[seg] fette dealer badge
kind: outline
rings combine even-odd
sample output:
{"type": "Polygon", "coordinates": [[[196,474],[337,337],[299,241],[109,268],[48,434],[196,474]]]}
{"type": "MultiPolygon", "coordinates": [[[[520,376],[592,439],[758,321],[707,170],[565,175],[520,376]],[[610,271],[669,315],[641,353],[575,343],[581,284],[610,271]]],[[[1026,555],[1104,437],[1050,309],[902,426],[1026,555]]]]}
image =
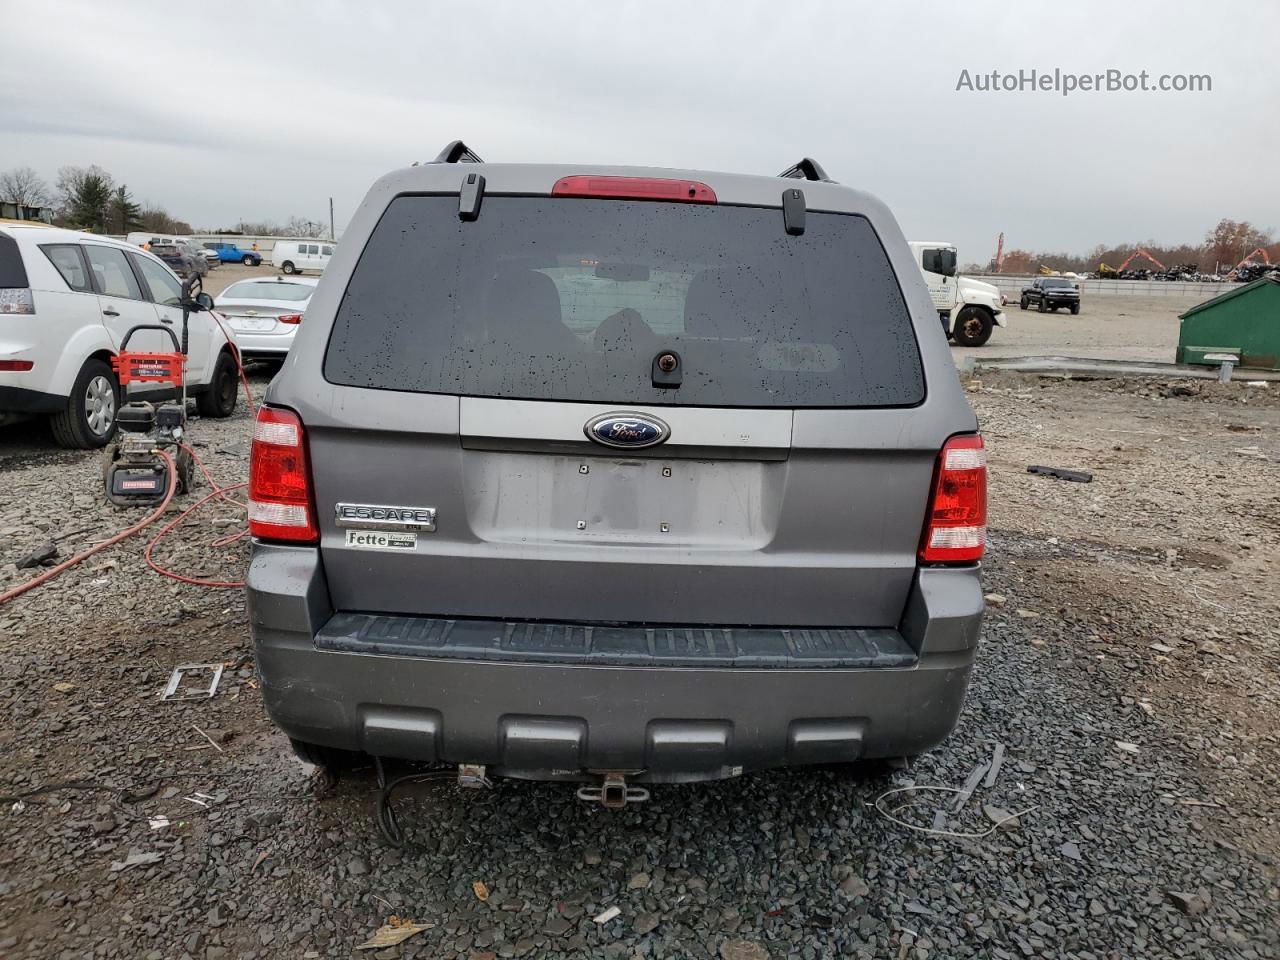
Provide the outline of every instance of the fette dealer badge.
{"type": "Polygon", "coordinates": [[[412,532],[400,532],[373,530],[348,529],[345,534],[345,546],[362,549],[385,550],[416,550],[417,534],[412,532]]]}

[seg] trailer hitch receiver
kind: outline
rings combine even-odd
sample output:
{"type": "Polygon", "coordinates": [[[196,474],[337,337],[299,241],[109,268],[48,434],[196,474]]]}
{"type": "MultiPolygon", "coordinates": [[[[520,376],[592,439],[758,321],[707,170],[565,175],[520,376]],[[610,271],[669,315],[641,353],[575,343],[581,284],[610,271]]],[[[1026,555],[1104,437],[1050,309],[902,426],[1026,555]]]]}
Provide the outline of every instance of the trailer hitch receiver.
{"type": "Polygon", "coordinates": [[[602,784],[579,787],[577,794],[578,798],[588,802],[599,802],[607,809],[623,809],[627,804],[643,802],[649,799],[650,793],[646,788],[626,785],[625,774],[613,772],[603,774],[602,784]]]}

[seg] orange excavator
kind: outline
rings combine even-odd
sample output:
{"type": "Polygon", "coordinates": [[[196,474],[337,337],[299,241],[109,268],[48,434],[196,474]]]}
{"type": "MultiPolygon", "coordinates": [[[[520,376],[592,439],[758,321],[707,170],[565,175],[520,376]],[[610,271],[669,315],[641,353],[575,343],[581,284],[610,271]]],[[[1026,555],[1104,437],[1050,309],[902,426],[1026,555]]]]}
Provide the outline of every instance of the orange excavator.
{"type": "Polygon", "coordinates": [[[1168,268],[1145,249],[1137,249],[1117,268],[1113,268],[1104,263],[1099,263],[1099,273],[1105,277],[1121,273],[1127,269],[1134,259],[1140,256],[1148,260],[1162,271],[1168,268]]]}
{"type": "Polygon", "coordinates": [[[1137,249],[1119,266],[1118,271],[1124,271],[1134,259],[1140,256],[1144,257],[1156,266],[1159,270],[1167,270],[1166,266],[1144,249],[1137,249]]]}
{"type": "Polygon", "coordinates": [[[1243,266],[1251,262],[1260,255],[1263,263],[1268,266],[1273,265],[1266,248],[1259,247],[1243,258],[1227,275],[1228,280],[1234,279],[1243,266]]]}

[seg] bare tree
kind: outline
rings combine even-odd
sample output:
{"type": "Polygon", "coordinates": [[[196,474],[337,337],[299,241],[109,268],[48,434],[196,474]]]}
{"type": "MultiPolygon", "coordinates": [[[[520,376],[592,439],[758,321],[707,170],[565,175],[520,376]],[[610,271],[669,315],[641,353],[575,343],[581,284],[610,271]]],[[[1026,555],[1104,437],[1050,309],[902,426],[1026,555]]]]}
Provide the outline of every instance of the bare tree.
{"type": "Polygon", "coordinates": [[[1249,221],[1239,222],[1224,218],[1206,234],[1206,245],[1209,256],[1213,261],[1232,267],[1255,249],[1268,247],[1273,241],[1273,231],[1255,228],[1249,221]]]}
{"type": "Polygon", "coordinates": [[[142,230],[163,234],[187,235],[194,232],[190,224],[172,217],[163,206],[153,202],[144,200],[138,215],[138,221],[142,230]]]}
{"type": "Polygon", "coordinates": [[[51,197],[48,185],[31,167],[17,167],[0,174],[0,200],[21,205],[42,207],[50,205],[51,197]]]}
{"type": "Polygon", "coordinates": [[[286,223],[284,228],[286,235],[307,238],[323,239],[328,237],[327,222],[311,221],[299,216],[292,216],[286,223]]]}
{"type": "Polygon", "coordinates": [[[234,230],[220,230],[212,232],[221,233],[239,234],[251,236],[273,236],[285,234],[285,229],[275,222],[269,220],[265,221],[241,221],[234,230]]]}

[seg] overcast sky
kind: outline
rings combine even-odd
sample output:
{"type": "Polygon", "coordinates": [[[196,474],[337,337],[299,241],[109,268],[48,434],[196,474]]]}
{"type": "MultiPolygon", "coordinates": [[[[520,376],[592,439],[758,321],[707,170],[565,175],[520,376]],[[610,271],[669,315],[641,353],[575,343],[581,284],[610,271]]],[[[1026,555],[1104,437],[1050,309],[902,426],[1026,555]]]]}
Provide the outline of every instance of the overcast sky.
{"type": "Polygon", "coordinates": [[[381,3],[377,2],[117,3],[0,0],[5,45],[0,60],[0,169],[30,164],[52,182],[59,166],[98,163],[134,192],[200,227],[298,215],[321,220],[333,195],[339,231],[373,179],[392,168],[434,156],[446,141],[461,137],[487,160],[639,163],[774,174],[804,154],[818,158],[833,178],[869,190],[889,203],[910,238],[954,240],[962,261],[986,261],[1001,230],[1008,247],[1084,252],[1095,243],[1147,239],[1196,242],[1222,216],[1280,228],[1280,56],[1280,4],[1177,6],[1160,3],[937,3],[659,2],[381,3]],[[1069,70],[1211,74],[1212,93],[957,93],[961,73],[1069,70]]]}

